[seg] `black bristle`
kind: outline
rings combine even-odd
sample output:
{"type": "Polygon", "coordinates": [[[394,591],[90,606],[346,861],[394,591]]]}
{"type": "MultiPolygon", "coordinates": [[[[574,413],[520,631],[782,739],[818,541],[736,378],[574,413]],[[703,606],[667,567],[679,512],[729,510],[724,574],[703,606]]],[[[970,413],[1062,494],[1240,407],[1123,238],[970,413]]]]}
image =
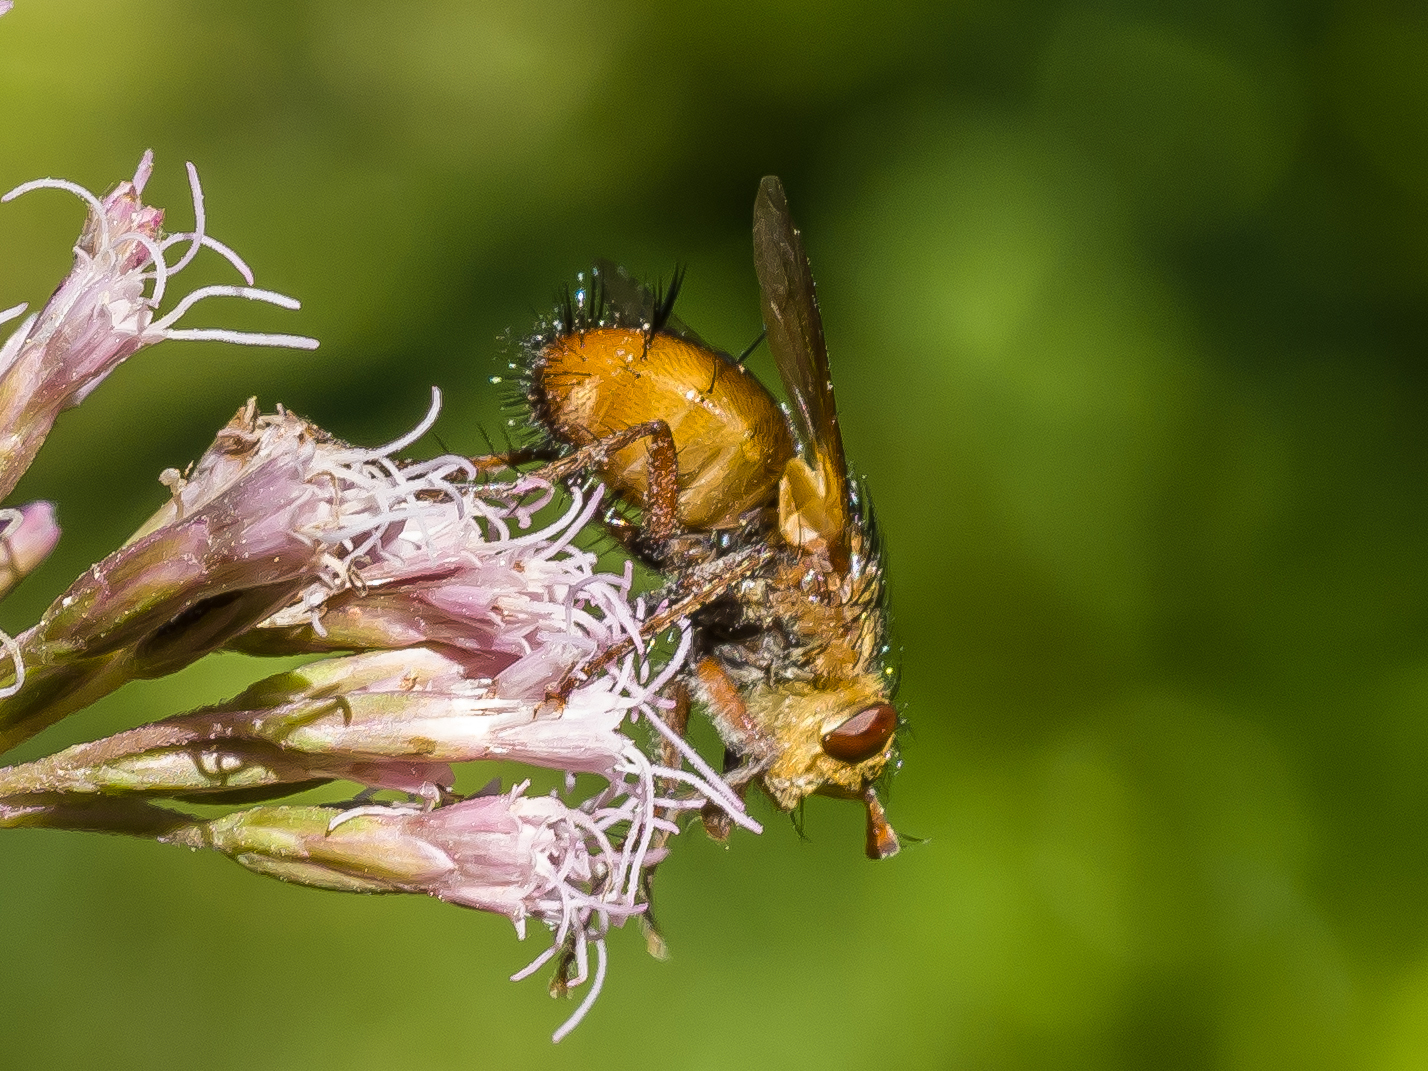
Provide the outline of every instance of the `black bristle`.
{"type": "Polygon", "coordinates": [[[655,295],[655,305],[651,318],[650,333],[658,333],[666,328],[673,314],[674,307],[683,284],[686,268],[682,265],[676,264],[668,289],[662,292],[657,289],[655,295]]]}
{"type": "Polygon", "coordinates": [[[564,287],[559,300],[559,310],[557,314],[558,326],[562,333],[573,333],[576,329],[575,310],[572,291],[568,284],[564,287]]]}
{"type": "Polygon", "coordinates": [[[743,365],[746,361],[764,341],[767,335],[767,329],[763,329],[748,347],[735,358],[735,364],[743,365]]]}
{"type": "Polygon", "coordinates": [[[806,817],[805,800],[801,799],[798,804],[790,813],[791,822],[799,839],[806,842],[810,840],[806,832],[806,817]]]}

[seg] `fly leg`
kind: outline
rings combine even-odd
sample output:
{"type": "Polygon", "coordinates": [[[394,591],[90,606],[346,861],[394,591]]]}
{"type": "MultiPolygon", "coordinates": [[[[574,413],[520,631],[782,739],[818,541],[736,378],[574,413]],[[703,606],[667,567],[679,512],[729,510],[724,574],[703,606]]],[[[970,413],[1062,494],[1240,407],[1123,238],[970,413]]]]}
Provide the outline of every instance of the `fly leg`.
{"type": "Polygon", "coordinates": [[[607,463],[612,454],[642,439],[646,440],[649,489],[642,532],[643,538],[657,545],[672,536],[677,528],[678,465],[675,445],[669,426],[665,421],[657,419],[631,426],[582,446],[574,452],[547,465],[540,471],[550,479],[563,479],[577,472],[597,469],[607,463]]]}
{"type": "MultiPolygon", "coordinates": [[[[750,715],[738,688],[714,658],[704,657],[695,665],[695,675],[700,695],[727,746],[726,759],[733,758],[737,764],[726,779],[742,803],[749,786],[768,766],[776,753],[777,743],[764,733],[750,715]]],[[[722,842],[729,838],[732,822],[724,810],[709,802],[703,809],[701,819],[710,838],[722,842]]]]}
{"type": "MultiPolygon", "coordinates": [[[[701,572],[690,591],[641,622],[640,635],[642,641],[649,640],[710,603],[734,585],[764,565],[772,558],[774,551],[766,546],[753,548],[717,560],[701,572]]],[[[558,688],[549,693],[549,697],[564,703],[580,680],[588,680],[601,670],[635,651],[635,640],[626,636],[571,672],[558,688]]]]}
{"type": "Polygon", "coordinates": [[[612,507],[603,518],[606,529],[625,550],[652,568],[658,568],[656,549],[677,530],[678,464],[673,437],[667,422],[656,419],[593,440],[562,457],[558,446],[546,445],[514,449],[509,452],[467,459],[482,473],[501,469],[514,470],[517,466],[533,462],[544,462],[535,474],[552,481],[565,480],[577,473],[595,470],[606,464],[612,454],[642,439],[647,439],[648,500],[645,504],[643,524],[635,523],[612,507]]]}
{"type": "MultiPolygon", "coordinates": [[[[643,527],[627,521],[610,527],[612,532],[626,548],[651,564],[655,564],[646,548],[652,545],[657,547],[671,538],[677,530],[678,465],[674,441],[667,422],[657,419],[629,427],[583,446],[568,456],[555,460],[540,470],[542,477],[560,481],[578,472],[596,469],[605,464],[613,453],[642,439],[646,439],[649,490],[643,527]]],[[[571,671],[560,685],[547,693],[549,698],[561,703],[567,700],[579,680],[588,680],[596,672],[626,656],[636,648],[634,638],[626,638],[612,645],[583,666],[571,671]]],[[[652,638],[704,603],[699,602],[687,607],[654,615],[641,626],[641,641],[652,638]]],[[[732,579],[704,599],[711,598],[726,589],[732,579]]],[[[690,600],[680,601],[680,608],[690,600]]]]}

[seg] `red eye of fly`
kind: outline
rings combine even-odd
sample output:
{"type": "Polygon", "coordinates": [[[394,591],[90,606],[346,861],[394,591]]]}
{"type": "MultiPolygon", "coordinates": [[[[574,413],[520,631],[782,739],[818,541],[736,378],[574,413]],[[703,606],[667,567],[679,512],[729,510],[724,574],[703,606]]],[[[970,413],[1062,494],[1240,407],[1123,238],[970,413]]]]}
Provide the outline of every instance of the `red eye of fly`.
{"type": "Polygon", "coordinates": [[[863,762],[881,752],[895,731],[897,720],[896,710],[889,704],[881,703],[863,710],[824,735],[822,739],[822,748],[829,756],[847,763],[863,762]]]}

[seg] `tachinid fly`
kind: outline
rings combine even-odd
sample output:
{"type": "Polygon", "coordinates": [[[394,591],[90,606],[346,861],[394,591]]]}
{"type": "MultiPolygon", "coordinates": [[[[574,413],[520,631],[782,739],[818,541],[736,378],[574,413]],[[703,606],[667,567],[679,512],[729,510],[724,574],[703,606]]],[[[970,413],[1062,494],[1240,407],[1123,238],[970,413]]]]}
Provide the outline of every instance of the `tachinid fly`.
{"type": "MultiPolygon", "coordinates": [[[[874,786],[895,763],[898,716],[891,702],[895,676],[888,664],[883,559],[867,498],[847,470],[812,274],[777,177],[761,182],[754,213],[754,252],[768,343],[792,406],[785,410],[741,362],[707,345],[672,315],[679,275],[665,294],[648,291],[612,267],[600,266],[525,345],[527,399],[549,455],[564,455],[562,471],[593,470],[629,508],[606,516],[614,537],[668,579],[669,608],[656,623],[688,615],[694,624],[694,657],[679,690],[681,718],[691,693],[709,713],[726,746],[730,782],[741,790],[756,782],[786,811],[813,794],[858,799],[867,807],[867,855],[885,859],[900,847],[874,786]]],[[[711,833],[722,832],[718,814],[705,815],[711,833]]]]}

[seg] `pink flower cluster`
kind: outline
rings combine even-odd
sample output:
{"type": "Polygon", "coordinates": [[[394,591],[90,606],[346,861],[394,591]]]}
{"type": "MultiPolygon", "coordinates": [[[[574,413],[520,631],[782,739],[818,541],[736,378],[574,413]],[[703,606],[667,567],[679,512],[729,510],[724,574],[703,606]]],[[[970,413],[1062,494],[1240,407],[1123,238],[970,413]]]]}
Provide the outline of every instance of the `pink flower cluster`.
{"type": "MultiPolygon", "coordinates": [[[[83,573],[28,631],[3,639],[11,668],[0,678],[0,750],[5,750],[132,679],[168,674],[217,649],[330,656],[258,682],[226,703],[165,718],[0,771],[0,824],[119,832],[223,852],[248,869],[311,886],[349,891],[418,893],[511,918],[522,938],[532,917],[550,929],[554,942],[520,977],[559,956],[558,987],[592,983],[557,1040],[585,1015],[605,976],[607,931],[646,912],[648,881],[682,812],[711,807],[757,832],[737,796],[666,723],[666,688],[688,655],[688,632],[664,640],[649,633],[658,610],[633,593],[631,567],[610,575],[576,541],[599,509],[600,490],[562,500],[548,478],[453,455],[415,463],[398,457],[428,430],[440,406],[435,392],[430,414],[409,436],[374,449],[351,447],[284,409],[264,416],[250,400],[189,470],[163,473],[169,497],[124,545],[83,573]],[[527,782],[461,797],[452,765],[476,760],[517,762],[561,772],[564,790],[533,797],[527,782]],[[357,783],[359,799],[334,807],[270,802],[330,780],[357,783]],[[232,806],[221,818],[197,818],[181,809],[190,800],[232,806]]],[[[190,164],[196,228],[166,236],[160,211],[140,201],[152,161],[147,153],[134,178],[101,199],[69,183],[44,179],[9,194],[47,186],[75,192],[90,208],[69,279],[0,349],[0,498],[11,491],[62,410],[82,401],[116,365],[154,341],[178,337],[309,348],[307,338],[174,327],[198,299],[227,294],[296,308],[296,302],[256,288],[237,254],[207,235],[201,188],[190,164]],[[201,288],[158,315],[169,281],[206,247],[236,267],[246,285],[201,288]]],[[[61,535],[48,503],[0,509],[0,597],[39,563],[61,535]]]]}

